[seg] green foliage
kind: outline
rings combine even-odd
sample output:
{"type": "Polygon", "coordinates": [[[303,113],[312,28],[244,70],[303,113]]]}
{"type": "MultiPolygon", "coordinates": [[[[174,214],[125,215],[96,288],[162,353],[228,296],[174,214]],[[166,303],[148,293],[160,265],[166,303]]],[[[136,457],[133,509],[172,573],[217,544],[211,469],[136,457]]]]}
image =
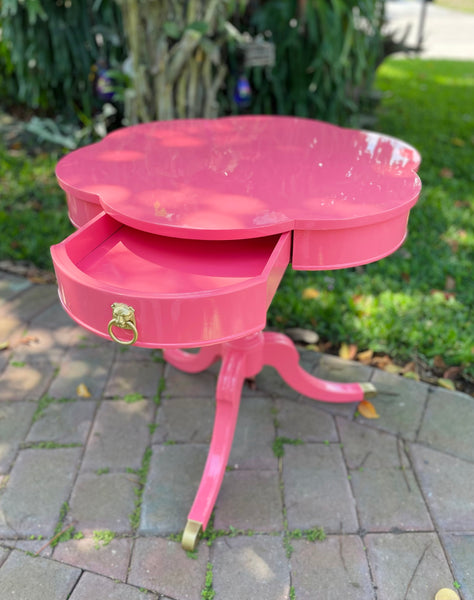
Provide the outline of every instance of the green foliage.
{"type": "Polygon", "coordinates": [[[130,404],[138,402],[142,400],[143,400],[143,394],[139,393],[129,393],[124,396],[123,399],[125,402],[130,404]]]}
{"type": "Polygon", "coordinates": [[[141,467],[135,470],[129,468],[129,472],[138,476],[138,485],[134,490],[136,496],[135,503],[135,509],[129,516],[130,523],[133,529],[137,529],[139,527],[141,514],[141,507],[144,488],[148,475],[152,454],[152,450],[150,446],[145,450],[141,467]]]}
{"type": "Polygon", "coordinates": [[[119,10],[114,0],[84,0],[80,1],[60,0],[53,2],[42,0],[8,0],[0,4],[0,25],[2,32],[0,47],[0,66],[8,86],[7,93],[11,98],[29,107],[47,109],[55,114],[92,114],[94,105],[91,67],[101,59],[111,63],[122,59],[123,37],[119,10]]]}
{"type": "Polygon", "coordinates": [[[55,529],[53,538],[50,540],[49,544],[53,549],[57,544],[68,541],[72,539],[81,539],[85,536],[80,532],[76,532],[73,525],[65,529],[64,524],[67,514],[69,510],[69,505],[66,501],[61,507],[58,522],[55,529]]]}
{"type": "Polygon", "coordinates": [[[380,32],[382,20],[381,4],[372,0],[357,2],[350,0],[309,0],[303,3],[296,0],[273,0],[263,3],[251,16],[252,34],[266,35],[276,46],[276,63],[272,69],[264,67],[252,68],[248,73],[254,96],[251,111],[257,113],[288,114],[319,119],[342,124],[353,120],[360,111],[372,85],[376,67],[381,57],[382,49],[380,32]]]}
{"type": "Polygon", "coordinates": [[[109,545],[116,535],[113,531],[109,530],[93,530],[93,537],[94,545],[95,549],[99,549],[102,547],[109,545]]]}
{"type": "Polygon", "coordinates": [[[294,439],[286,437],[277,437],[274,441],[272,447],[273,452],[276,457],[280,458],[284,456],[284,444],[295,445],[301,445],[305,442],[299,439],[294,439]]]}
{"type": "Polygon", "coordinates": [[[289,539],[305,539],[310,542],[323,541],[327,538],[323,528],[318,527],[314,527],[306,530],[296,529],[288,532],[289,539]]]}
{"type": "Polygon", "coordinates": [[[206,576],[205,581],[205,585],[201,593],[202,600],[211,600],[215,597],[215,592],[213,589],[213,567],[212,563],[208,562],[207,565],[206,576]]]}
{"type": "Polygon", "coordinates": [[[474,290],[471,273],[474,256],[473,208],[474,120],[472,109],[474,78],[474,62],[423,61],[419,60],[388,60],[379,68],[376,85],[385,94],[378,112],[378,129],[407,141],[417,147],[423,158],[419,172],[424,187],[419,202],[411,212],[408,237],[403,247],[391,256],[362,268],[328,272],[299,272],[288,269],[269,311],[269,324],[277,328],[296,326],[316,329],[321,337],[336,344],[346,341],[357,344],[360,350],[367,348],[388,353],[403,362],[419,354],[429,359],[441,354],[448,364],[464,364],[468,373],[473,374],[473,322],[474,290]],[[303,299],[303,291],[309,287],[316,289],[320,295],[313,299],[303,299]]]}

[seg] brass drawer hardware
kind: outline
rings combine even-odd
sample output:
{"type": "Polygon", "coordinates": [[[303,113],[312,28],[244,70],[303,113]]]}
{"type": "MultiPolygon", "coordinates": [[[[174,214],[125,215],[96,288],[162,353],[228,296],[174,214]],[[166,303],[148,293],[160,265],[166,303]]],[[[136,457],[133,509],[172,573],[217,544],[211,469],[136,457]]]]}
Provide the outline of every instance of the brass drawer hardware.
{"type": "Polygon", "coordinates": [[[108,326],[108,332],[113,341],[123,345],[130,345],[136,343],[138,336],[138,332],[136,327],[135,314],[134,308],[123,303],[114,302],[111,306],[113,313],[113,317],[108,326]],[[113,332],[113,327],[131,330],[133,333],[133,338],[129,340],[120,340],[113,332]]]}

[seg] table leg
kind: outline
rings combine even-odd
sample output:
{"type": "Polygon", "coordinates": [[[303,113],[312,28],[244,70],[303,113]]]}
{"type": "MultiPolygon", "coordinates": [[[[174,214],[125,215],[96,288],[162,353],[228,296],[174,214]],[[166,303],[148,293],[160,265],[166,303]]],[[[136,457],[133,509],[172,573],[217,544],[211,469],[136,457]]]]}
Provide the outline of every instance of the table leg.
{"type": "Polygon", "coordinates": [[[209,451],[202,478],[183,533],[182,545],[185,550],[193,550],[201,533],[205,530],[212,512],[222,481],[230,452],[237,420],[242,386],[245,378],[255,376],[265,364],[274,367],[288,384],[298,392],[311,398],[326,402],[339,403],[357,402],[376,394],[375,387],[370,383],[340,383],[323,380],[309,374],[299,364],[300,356],[293,342],[284,334],[269,332],[260,332],[234,341],[203,348],[195,355],[181,350],[169,349],[164,351],[164,358],[176,367],[188,372],[198,372],[208,367],[221,356],[222,362],[218,378],[216,394],[216,411],[213,432],[209,451]]]}
{"type": "Polygon", "coordinates": [[[197,353],[192,353],[177,349],[172,348],[163,350],[164,359],[173,366],[183,371],[191,373],[196,373],[206,369],[219,359],[222,353],[222,344],[217,344],[215,345],[201,348],[197,353]]]}
{"type": "Polygon", "coordinates": [[[209,520],[220,488],[227,464],[237,421],[242,387],[245,378],[244,369],[245,358],[241,351],[229,350],[224,354],[217,384],[216,397],[216,411],[213,432],[209,452],[201,481],[194,501],[188,516],[187,524],[183,532],[182,545],[185,550],[193,550],[201,533],[205,530],[209,520]]]}
{"type": "Polygon", "coordinates": [[[326,402],[339,403],[357,402],[375,395],[377,390],[370,382],[358,383],[340,383],[323,380],[309,374],[299,364],[300,356],[292,341],[285,335],[278,333],[264,332],[263,360],[264,364],[274,367],[280,375],[293,389],[310,398],[326,402]]]}

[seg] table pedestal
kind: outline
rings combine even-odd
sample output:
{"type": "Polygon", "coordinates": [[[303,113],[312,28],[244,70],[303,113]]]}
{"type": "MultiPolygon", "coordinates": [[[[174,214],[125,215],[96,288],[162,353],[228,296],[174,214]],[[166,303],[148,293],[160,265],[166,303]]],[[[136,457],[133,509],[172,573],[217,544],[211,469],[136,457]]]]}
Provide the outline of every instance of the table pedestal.
{"type": "Polygon", "coordinates": [[[209,520],[220,488],[227,464],[238,416],[242,385],[245,379],[253,377],[258,374],[265,364],[271,366],[277,370],[285,382],[298,392],[310,398],[326,402],[337,403],[357,402],[376,394],[375,387],[370,383],[339,383],[322,380],[307,373],[299,364],[299,354],[292,341],[284,334],[269,332],[261,332],[233,341],[202,348],[196,355],[177,349],[164,349],[164,357],[166,361],[183,371],[194,373],[204,370],[220,358],[222,362],[218,378],[216,392],[216,411],[213,431],[209,452],[203,474],[196,496],[188,516],[188,520],[183,534],[182,545],[185,550],[193,550],[201,533],[205,530],[209,520]]]}

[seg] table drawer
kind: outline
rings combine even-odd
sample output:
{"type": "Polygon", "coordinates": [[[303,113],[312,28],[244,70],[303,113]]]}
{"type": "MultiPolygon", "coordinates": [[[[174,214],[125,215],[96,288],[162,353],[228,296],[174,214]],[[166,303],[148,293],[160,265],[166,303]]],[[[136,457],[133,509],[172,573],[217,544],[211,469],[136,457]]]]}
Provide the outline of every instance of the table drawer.
{"type": "Polygon", "coordinates": [[[105,213],[101,213],[61,243],[52,247],[51,252],[58,282],[60,299],[65,309],[74,320],[87,329],[104,338],[114,337],[129,343],[136,333],[136,345],[146,347],[197,347],[233,339],[262,330],[266,322],[266,312],[290,259],[291,233],[246,240],[214,241],[177,239],[143,232],[121,224],[105,213]],[[123,326],[111,305],[133,307],[134,323],[123,326]]]}

